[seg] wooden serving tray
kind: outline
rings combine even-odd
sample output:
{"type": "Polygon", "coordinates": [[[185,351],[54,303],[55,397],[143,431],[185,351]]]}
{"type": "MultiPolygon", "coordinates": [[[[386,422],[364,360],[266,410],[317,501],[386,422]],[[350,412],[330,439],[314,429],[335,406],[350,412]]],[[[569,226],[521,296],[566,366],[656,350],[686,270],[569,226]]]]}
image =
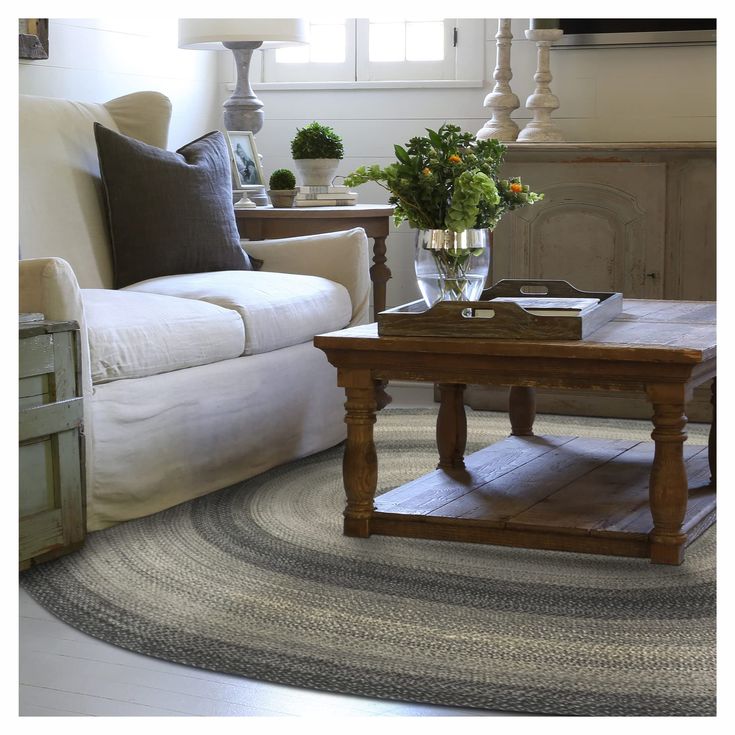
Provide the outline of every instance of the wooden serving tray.
{"type": "Polygon", "coordinates": [[[622,294],[615,292],[593,292],[581,291],[566,281],[548,280],[504,279],[482,292],[480,300],[467,302],[442,301],[429,308],[420,300],[380,312],[377,318],[378,334],[382,336],[412,336],[467,337],[496,339],[553,340],[578,340],[584,338],[622,312],[622,294]],[[511,301],[491,301],[498,297],[506,297],[543,300],[547,305],[551,299],[599,299],[598,303],[586,307],[581,310],[551,309],[548,315],[532,314],[533,304],[524,307],[511,301]]]}

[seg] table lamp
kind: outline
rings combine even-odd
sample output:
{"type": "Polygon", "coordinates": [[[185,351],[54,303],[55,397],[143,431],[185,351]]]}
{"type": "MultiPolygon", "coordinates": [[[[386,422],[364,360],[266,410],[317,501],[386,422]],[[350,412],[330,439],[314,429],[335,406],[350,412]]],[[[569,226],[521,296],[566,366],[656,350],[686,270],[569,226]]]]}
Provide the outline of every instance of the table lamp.
{"type": "MultiPolygon", "coordinates": [[[[264,118],[263,103],[255,95],[249,82],[249,69],[253,51],[259,48],[264,49],[307,43],[307,25],[304,19],[274,18],[238,18],[234,19],[220,18],[179,19],[179,48],[210,50],[231,50],[235,58],[237,77],[234,91],[224,104],[224,128],[231,131],[249,131],[255,134],[262,128],[264,118]]],[[[268,204],[264,186],[261,192],[250,193],[250,197],[257,202],[261,198],[263,204],[268,204]]]]}

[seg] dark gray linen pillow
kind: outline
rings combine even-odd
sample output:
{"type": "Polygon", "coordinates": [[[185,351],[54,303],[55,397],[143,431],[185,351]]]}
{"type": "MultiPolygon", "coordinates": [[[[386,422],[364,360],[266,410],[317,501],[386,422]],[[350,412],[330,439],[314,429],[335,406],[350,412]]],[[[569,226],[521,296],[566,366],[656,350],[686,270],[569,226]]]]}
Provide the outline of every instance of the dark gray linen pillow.
{"type": "Polygon", "coordinates": [[[252,270],[252,264],[241,247],[233,207],[230,160],[224,136],[218,131],[211,132],[173,152],[154,147],[95,123],[94,128],[112,245],[115,289],[148,279],[163,276],[226,270],[252,270]]]}

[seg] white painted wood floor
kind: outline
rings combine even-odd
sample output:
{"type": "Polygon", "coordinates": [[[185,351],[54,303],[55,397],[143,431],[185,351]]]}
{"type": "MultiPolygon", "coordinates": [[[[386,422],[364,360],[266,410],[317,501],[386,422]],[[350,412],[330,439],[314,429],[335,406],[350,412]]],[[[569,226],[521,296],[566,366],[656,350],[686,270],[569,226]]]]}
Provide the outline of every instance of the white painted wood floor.
{"type": "MultiPolygon", "coordinates": [[[[127,651],[89,636],[58,620],[36,603],[24,590],[19,590],[20,627],[19,632],[20,691],[19,712],[22,716],[202,716],[295,717],[302,716],[322,718],[387,716],[400,717],[450,716],[455,717],[503,716],[511,714],[368,699],[265,683],[236,676],[207,671],[168,662],[127,651]]],[[[392,385],[393,407],[433,406],[431,385],[423,385],[402,389],[392,385]]]]}
{"type": "Polygon", "coordinates": [[[53,617],[21,589],[20,594],[20,691],[19,716],[211,716],[286,717],[302,716],[323,718],[385,716],[486,716],[501,713],[394,702],[328,693],[256,681],[237,676],[212,672],[176,664],[131,652],[90,637],[53,617]]]}

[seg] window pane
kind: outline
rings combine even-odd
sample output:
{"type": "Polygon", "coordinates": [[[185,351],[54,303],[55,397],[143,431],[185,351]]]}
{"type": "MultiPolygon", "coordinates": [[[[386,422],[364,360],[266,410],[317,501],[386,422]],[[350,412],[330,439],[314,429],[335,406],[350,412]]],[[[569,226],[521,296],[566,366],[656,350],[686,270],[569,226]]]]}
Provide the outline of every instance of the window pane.
{"type": "Polygon", "coordinates": [[[276,63],[293,64],[301,64],[310,62],[333,63],[344,63],[346,56],[346,37],[345,20],[310,21],[309,45],[279,48],[275,50],[275,57],[276,63]]]}
{"type": "Polygon", "coordinates": [[[405,61],[405,24],[401,22],[369,23],[369,61],[405,61]]]}
{"type": "Polygon", "coordinates": [[[305,45],[295,46],[279,48],[275,49],[275,59],[277,63],[290,64],[298,64],[307,63],[309,60],[309,46],[305,45]]]}
{"type": "Polygon", "coordinates": [[[444,59],[444,22],[407,22],[406,27],[406,48],[405,59],[411,61],[438,61],[444,59]]]}
{"type": "Polygon", "coordinates": [[[310,61],[326,63],[341,63],[345,61],[346,47],[346,35],[344,23],[336,24],[312,25],[310,33],[310,61]]]}

